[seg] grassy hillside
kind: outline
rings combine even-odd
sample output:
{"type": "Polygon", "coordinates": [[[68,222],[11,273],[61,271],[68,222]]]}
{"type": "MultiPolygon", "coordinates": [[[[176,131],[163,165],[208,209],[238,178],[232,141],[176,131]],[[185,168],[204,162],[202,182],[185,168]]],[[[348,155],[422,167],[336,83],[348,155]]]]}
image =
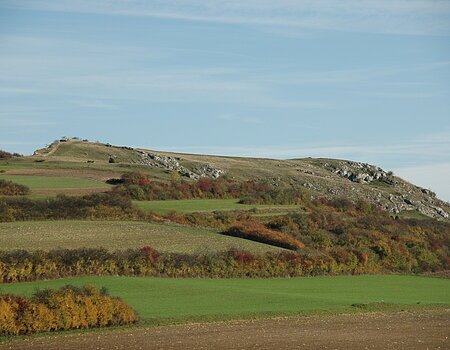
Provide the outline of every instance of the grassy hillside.
{"type": "MultiPolygon", "coordinates": [[[[273,159],[214,156],[174,153],[114,146],[95,142],[85,142],[78,140],[70,140],[66,142],[56,143],[50,147],[38,151],[34,156],[0,160],[0,172],[9,175],[56,176],[104,181],[110,178],[118,177],[124,172],[139,170],[148,174],[151,178],[159,180],[170,180],[174,169],[162,165],[154,166],[143,161],[143,152],[160,157],[171,157],[178,160],[179,165],[190,171],[207,166],[222,170],[228,179],[266,181],[278,187],[292,187],[300,189],[305,193],[317,196],[336,197],[344,197],[355,200],[366,200],[377,204],[395,214],[405,211],[417,211],[428,216],[443,219],[450,211],[448,204],[436,198],[434,194],[392,175],[386,175],[385,181],[377,180],[366,182],[351,181],[344,171],[346,169],[352,172],[367,172],[370,167],[364,164],[331,159],[314,159],[310,158],[281,160],[273,159]],[[114,158],[115,163],[109,163],[109,158],[114,158]]],[[[46,194],[66,193],[75,194],[74,189],[68,188],[50,191],[46,194]]]]}
{"type": "Polygon", "coordinates": [[[69,283],[76,285],[91,284],[97,287],[106,286],[112,295],[120,296],[137,310],[142,318],[148,322],[177,322],[191,320],[242,318],[253,316],[293,314],[325,312],[344,312],[360,310],[372,310],[397,309],[430,305],[448,307],[450,303],[450,280],[433,278],[389,275],[391,276],[348,276],[281,279],[182,279],[103,277],[89,277],[0,285],[0,292],[29,295],[37,289],[56,288],[69,283]]]}
{"type": "Polygon", "coordinates": [[[151,246],[162,252],[185,253],[216,251],[223,251],[233,248],[239,248],[255,253],[282,250],[275,247],[260,243],[233,237],[222,235],[211,230],[183,226],[138,222],[104,221],[29,221],[26,222],[0,223],[0,247],[4,250],[22,249],[31,250],[49,250],[59,248],[78,248],[87,247],[91,248],[102,247],[113,250],[119,249],[138,248],[146,246],[151,246]]]}

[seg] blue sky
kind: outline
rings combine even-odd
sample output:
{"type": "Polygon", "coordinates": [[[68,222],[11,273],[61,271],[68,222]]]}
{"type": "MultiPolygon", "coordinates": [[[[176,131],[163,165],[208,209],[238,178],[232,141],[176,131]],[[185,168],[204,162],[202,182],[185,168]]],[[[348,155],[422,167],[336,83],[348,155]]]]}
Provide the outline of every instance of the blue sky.
{"type": "Polygon", "coordinates": [[[450,1],[417,0],[357,1],[230,0],[226,1],[194,0],[137,1],[0,0],[0,148],[27,154],[61,136],[74,136],[113,143],[176,151],[283,158],[312,156],[352,159],[377,164],[421,185],[436,190],[442,199],[450,199],[450,1]]]}

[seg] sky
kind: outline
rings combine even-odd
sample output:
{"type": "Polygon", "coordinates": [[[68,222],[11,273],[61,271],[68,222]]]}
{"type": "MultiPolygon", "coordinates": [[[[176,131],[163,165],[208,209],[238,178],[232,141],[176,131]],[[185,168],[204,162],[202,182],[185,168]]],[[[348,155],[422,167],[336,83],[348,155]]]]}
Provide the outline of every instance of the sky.
{"type": "Polygon", "coordinates": [[[279,158],[324,157],[356,160],[378,165],[408,180],[437,192],[440,198],[450,201],[450,27],[450,1],[426,0],[277,0],[107,0],[0,0],[0,149],[28,154],[62,136],[74,136],[116,144],[182,152],[279,158]]]}

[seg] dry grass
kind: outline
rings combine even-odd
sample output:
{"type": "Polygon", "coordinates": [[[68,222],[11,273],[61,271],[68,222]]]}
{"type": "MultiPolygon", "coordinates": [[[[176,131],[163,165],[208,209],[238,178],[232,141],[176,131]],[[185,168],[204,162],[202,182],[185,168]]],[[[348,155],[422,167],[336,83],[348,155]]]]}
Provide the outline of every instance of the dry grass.
{"type": "Polygon", "coordinates": [[[173,225],[137,222],[109,221],[32,221],[29,222],[0,223],[0,248],[7,250],[20,249],[35,250],[40,249],[47,250],[59,248],[104,247],[111,250],[119,249],[136,248],[151,246],[162,252],[192,253],[206,251],[223,251],[233,247],[256,252],[275,251],[280,249],[275,247],[242,239],[225,236],[211,230],[173,225]]]}

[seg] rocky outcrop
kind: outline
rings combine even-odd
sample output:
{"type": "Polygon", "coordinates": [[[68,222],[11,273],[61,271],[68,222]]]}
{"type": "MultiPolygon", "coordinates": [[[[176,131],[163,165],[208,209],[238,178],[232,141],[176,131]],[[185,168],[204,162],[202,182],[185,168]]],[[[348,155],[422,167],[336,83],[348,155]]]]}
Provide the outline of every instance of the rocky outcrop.
{"type": "Polygon", "coordinates": [[[436,218],[440,218],[449,219],[449,213],[432,201],[432,203],[428,203],[428,201],[420,200],[413,200],[409,198],[404,195],[388,195],[389,203],[385,204],[385,209],[392,213],[397,214],[403,211],[417,211],[427,216],[436,218]]]}
{"type": "Polygon", "coordinates": [[[376,180],[380,180],[389,184],[393,184],[395,181],[390,173],[385,172],[384,170],[379,167],[374,166],[366,163],[362,163],[350,161],[341,161],[336,164],[325,163],[324,166],[326,168],[330,171],[340,176],[348,179],[353,182],[360,183],[370,183],[376,180]]]}
{"type": "Polygon", "coordinates": [[[214,179],[220,177],[224,172],[223,170],[216,168],[213,167],[207,164],[206,164],[195,167],[194,166],[193,173],[197,174],[201,176],[206,176],[214,179]]]}
{"type": "Polygon", "coordinates": [[[142,151],[138,151],[140,155],[141,164],[148,166],[155,167],[171,171],[176,171],[182,176],[197,180],[201,177],[217,178],[225,172],[221,169],[215,168],[208,164],[203,164],[195,166],[193,169],[189,169],[186,167],[180,164],[181,158],[177,157],[161,155],[153,153],[142,151]]]}

